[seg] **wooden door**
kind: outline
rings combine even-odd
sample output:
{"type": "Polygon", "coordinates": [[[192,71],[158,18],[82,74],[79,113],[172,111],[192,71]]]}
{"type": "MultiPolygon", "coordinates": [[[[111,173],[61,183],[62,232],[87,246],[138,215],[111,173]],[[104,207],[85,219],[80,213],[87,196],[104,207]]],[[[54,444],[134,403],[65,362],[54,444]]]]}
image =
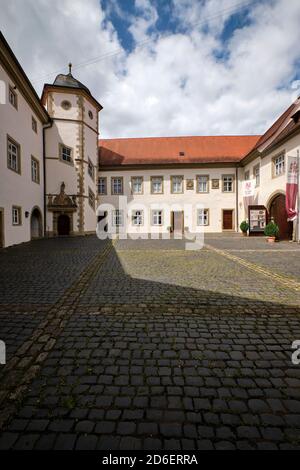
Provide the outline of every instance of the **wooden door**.
{"type": "Polygon", "coordinates": [[[63,236],[69,235],[70,231],[70,220],[69,216],[61,214],[58,218],[57,225],[58,235],[63,236]]]}
{"type": "Polygon", "coordinates": [[[233,230],[233,210],[223,210],[223,230],[233,230]]]}
{"type": "Polygon", "coordinates": [[[183,223],[184,218],[183,213],[183,211],[176,211],[172,212],[172,229],[173,233],[182,234],[184,230],[183,223]]]}
{"type": "Polygon", "coordinates": [[[293,227],[292,222],[287,222],[287,216],[285,204],[285,196],[281,194],[274,198],[271,204],[270,211],[270,217],[273,218],[275,223],[279,226],[279,238],[288,240],[292,239],[293,227]]]}

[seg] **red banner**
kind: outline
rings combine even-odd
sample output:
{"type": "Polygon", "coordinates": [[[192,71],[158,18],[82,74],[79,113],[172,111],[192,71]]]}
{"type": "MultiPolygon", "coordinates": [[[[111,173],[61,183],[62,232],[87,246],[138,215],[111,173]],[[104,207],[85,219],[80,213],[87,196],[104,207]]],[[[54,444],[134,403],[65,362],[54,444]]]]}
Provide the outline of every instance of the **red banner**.
{"type": "Polygon", "coordinates": [[[293,221],[298,217],[298,212],[296,209],[296,204],[298,192],[298,157],[288,157],[287,179],[286,190],[286,210],[288,218],[288,221],[293,221]]]}

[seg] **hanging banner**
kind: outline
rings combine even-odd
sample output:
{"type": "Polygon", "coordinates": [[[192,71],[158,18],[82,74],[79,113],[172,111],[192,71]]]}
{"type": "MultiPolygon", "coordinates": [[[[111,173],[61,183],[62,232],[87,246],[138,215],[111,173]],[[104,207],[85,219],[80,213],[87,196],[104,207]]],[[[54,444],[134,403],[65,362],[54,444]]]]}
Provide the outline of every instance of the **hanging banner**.
{"type": "Polygon", "coordinates": [[[286,195],[286,210],[288,218],[287,221],[294,221],[297,217],[296,203],[297,199],[298,191],[298,170],[299,172],[298,163],[298,157],[291,156],[287,156],[287,172],[286,195]]]}
{"type": "Polygon", "coordinates": [[[242,182],[242,190],[243,200],[245,212],[246,217],[248,217],[248,210],[249,206],[254,204],[255,188],[255,179],[251,179],[253,180],[247,180],[242,182]]]}

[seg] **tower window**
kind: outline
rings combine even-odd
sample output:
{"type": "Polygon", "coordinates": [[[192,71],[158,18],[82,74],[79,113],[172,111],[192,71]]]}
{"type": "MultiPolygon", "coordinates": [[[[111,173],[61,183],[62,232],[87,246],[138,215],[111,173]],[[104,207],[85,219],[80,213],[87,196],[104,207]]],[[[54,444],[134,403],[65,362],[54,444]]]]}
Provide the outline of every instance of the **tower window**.
{"type": "Polygon", "coordinates": [[[72,106],[70,102],[67,100],[63,100],[65,101],[62,101],[61,105],[64,110],[70,110],[72,106]]]}
{"type": "Polygon", "coordinates": [[[89,188],[88,198],[89,204],[90,205],[92,209],[95,209],[95,196],[92,190],[89,188]]]}
{"type": "Polygon", "coordinates": [[[90,111],[89,110],[88,115],[91,120],[93,119],[93,115],[92,111],[90,111]]]}
{"type": "Polygon", "coordinates": [[[60,145],[60,159],[65,162],[68,163],[72,163],[72,148],[70,148],[64,145],[60,145]]]}
{"type": "Polygon", "coordinates": [[[88,161],[88,171],[89,175],[92,179],[93,181],[94,179],[94,166],[91,160],[89,158],[88,161]]]}

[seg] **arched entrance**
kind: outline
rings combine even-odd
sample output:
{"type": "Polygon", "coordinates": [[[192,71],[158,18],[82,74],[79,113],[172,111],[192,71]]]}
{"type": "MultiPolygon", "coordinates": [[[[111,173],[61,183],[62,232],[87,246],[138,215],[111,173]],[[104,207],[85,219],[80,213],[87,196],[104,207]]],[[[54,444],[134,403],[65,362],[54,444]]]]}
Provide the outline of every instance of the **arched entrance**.
{"type": "Polygon", "coordinates": [[[42,216],[40,211],[37,207],[35,208],[34,208],[31,214],[30,225],[31,235],[31,239],[36,239],[41,238],[43,233],[42,222],[42,216]]]}
{"type": "Polygon", "coordinates": [[[68,215],[62,214],[58,216],[57,223],[57,232],[59,236],[66,236],[70,234],[70,218],[68,215]]]}
{"type": "Polygon", "coordinates": [[[287,221],[287,215],[285,205],[285,196],[286,195],[282,194],[275,195],[270,204],[270,208],[269,213],[270,217],[274,219],[274,221],[279,227],[279,238],[286,240],[291,240],[293,232],[293,223],[287,221]]]}

